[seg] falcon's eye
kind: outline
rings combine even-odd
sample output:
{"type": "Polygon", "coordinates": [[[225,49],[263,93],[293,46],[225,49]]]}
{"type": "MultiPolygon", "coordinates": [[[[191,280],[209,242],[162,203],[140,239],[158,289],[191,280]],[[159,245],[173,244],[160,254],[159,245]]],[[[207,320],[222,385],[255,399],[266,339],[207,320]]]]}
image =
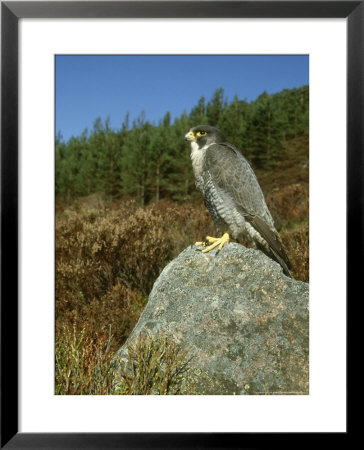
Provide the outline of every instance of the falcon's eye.
{"type": "Polygon", "coordinates": [[[203,130],[197,132],[197,136],[203,136],[207,134],[207,132],[205,131],[201,131],[203,130]]]}

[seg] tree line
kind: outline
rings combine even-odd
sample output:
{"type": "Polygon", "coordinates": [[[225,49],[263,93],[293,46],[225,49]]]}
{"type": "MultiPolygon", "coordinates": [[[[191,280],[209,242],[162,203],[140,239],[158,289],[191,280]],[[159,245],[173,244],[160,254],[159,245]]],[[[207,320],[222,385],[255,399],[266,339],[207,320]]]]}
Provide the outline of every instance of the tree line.
{"type": "Polygon", "coordinates": [[[228,141],[236,146],[255,168],[270,169],[279,158],[288,140],[296,136],[308,135],[309,125],[309,90],[307,85],[294,89],[286,89],[273,95],[264,92],[256,100],[249,103],[236,97],[229,103],[224,98],[224,92],[222,88],[217,89],[209,102],[202,96],[189,114],[185,112],[172,123],[170,112],[166,113],[163,119],[156,125],[146,120],[144,112],[130,125],[128,114],[119,129],[111,129],[109,120],[96,119],[90,132],[86,130],[78,137],[73,137],[66,143],[58,133],[55,144],[55,187],[56,195],[69,202],[78,197],[100,192],[109,198],[133,198],[141,205],[164,198],[183,200],[193,197],[196,193],[190,158],[190,145],[184,141],[184,136],[190,128],[199,124],[209,124],[217,127],[224,133],[228,141]]]}

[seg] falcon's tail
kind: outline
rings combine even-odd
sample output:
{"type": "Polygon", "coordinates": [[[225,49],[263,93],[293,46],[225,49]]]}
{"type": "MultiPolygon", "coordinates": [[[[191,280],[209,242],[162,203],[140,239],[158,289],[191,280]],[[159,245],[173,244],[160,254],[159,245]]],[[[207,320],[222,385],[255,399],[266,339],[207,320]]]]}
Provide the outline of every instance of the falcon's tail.
{"type": "Polygon", "coordinates": [[[262,251],[281,265],[286,276],[292,277],[290,271],[293,267],[284,249],[280,238],[277,232],[273,230],[261,219],[257,216],[251,216],[249,217],[245,216],[253,226],[261,235],[265,240],[269,246],[269,251],[257,242],[257,244],[262,251]]]}
{"type": "Polygon", "coordinates": [[[262,245],[258,242],[256,242],[257,247],[265,254],[272,259],[281,265],[284,274],[289,277],[292,278],[291,271],[293,268],[291,263],[282,246],[282,250],[283,251],[280,255],[270,247],[269,251],[262,245]]]}
{"type": "Polygon", "coordinates": [[[285,252],[284,251],[284,255],[285,259],[284,259],[279,255],[277,255],[272,249],[272,253],[273,259],[274,259],[282,266],[284,274],[287,276],[292,278],[292,276],[290,272],[291,269],[292,271],[292,265],[289,260],[285,252]]]}

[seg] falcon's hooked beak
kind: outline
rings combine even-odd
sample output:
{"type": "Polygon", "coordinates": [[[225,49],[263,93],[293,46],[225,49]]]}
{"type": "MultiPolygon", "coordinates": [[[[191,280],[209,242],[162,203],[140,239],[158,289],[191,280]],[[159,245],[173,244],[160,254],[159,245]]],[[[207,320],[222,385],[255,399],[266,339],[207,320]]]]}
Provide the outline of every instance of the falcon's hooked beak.
{"type": "Polygon", "coordinates": [[[195,141],[196,139],[196,137],[192,131],[189,131],[185,136],[184,140],[187,141],[195,141]]]}

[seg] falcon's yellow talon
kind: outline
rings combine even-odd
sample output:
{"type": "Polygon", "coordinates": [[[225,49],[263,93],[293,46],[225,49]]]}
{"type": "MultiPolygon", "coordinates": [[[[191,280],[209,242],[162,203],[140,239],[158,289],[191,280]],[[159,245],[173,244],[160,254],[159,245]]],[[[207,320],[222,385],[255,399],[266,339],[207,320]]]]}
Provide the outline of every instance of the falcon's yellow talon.
{"type": "Polygon", "coordinates": [[[208,236],[206,236],[206,241],[211,242],[209,243],[213,243],[221,239],[222,238],[216,238],[208,236]]]}
{"type": "Polygon", "coordinates": [[[225,243],[229,242],[230,238],[229,234],[227,233],[226,233],[220,238],[215,238],[207,236],[206,239],[208,241],[212,243],[212,244],[203,250],[202,249],[202,253],[206,253],[212,250],[216,247],[219,246],[218,251],[220,251],[223,247],[225,243]]]}
{"type": "Polygon", "coordinates": [[[220,251],[223,247],[226,242],[229,242],[229,238],[226,240],[221,240],[221,242],[218,249],[220,251]]]}

